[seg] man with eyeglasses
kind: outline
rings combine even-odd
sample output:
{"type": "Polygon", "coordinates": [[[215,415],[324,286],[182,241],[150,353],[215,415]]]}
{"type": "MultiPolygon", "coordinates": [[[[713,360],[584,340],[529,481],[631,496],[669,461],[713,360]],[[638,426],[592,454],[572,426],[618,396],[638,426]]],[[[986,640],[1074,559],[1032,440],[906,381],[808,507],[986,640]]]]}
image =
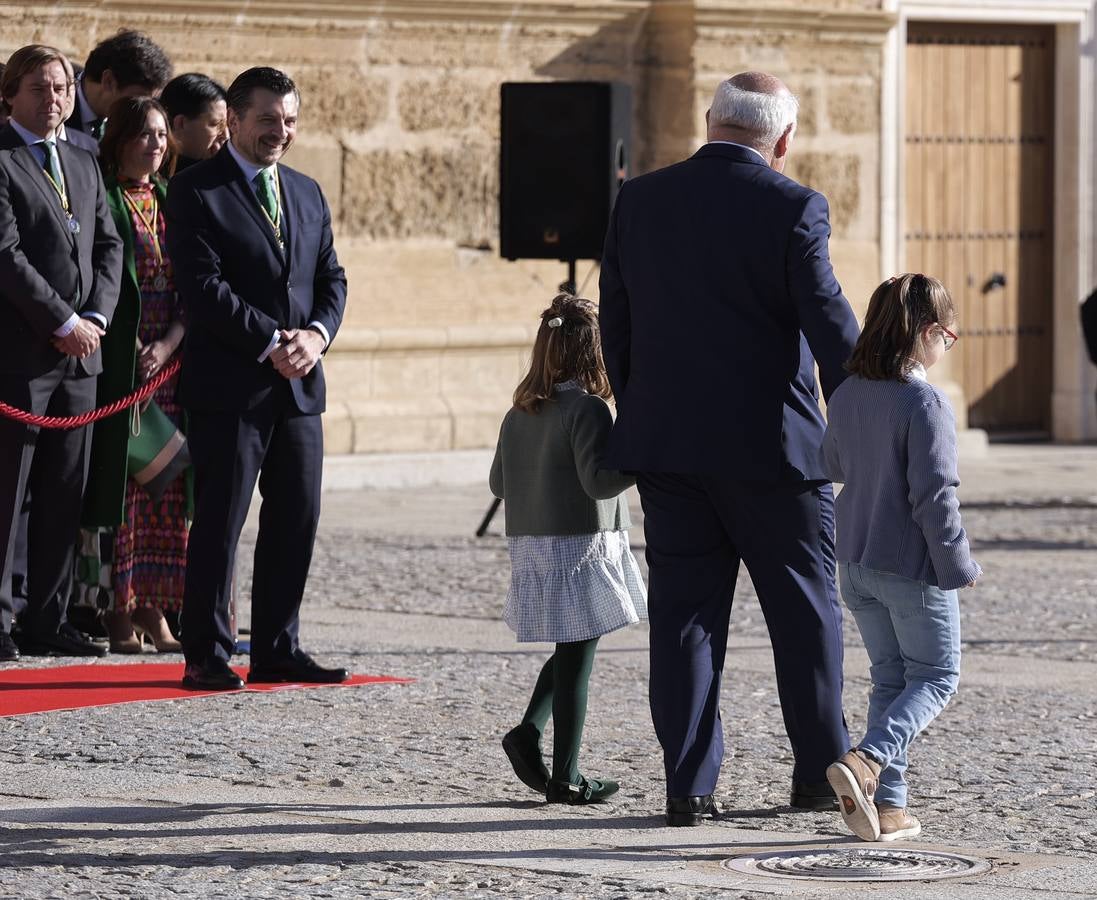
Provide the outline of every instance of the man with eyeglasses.
{"type": "MultiPolygon", "coordinates": [[[[119,294],[123,247],[108,210],[102,178],[93,156],[55,138],[74,85],[70,62],[53,47],[31,44],[13,53],[0,80],[0,95],[11,110],[9,124],[0,131],[0,315],[8,341],[0,362],[0,400],[38,415],[72,416],[95,407],[96,377],[102,369],[99,341],[109,324],[119,294]]],[[[0,660],[15,659],[21,650],[28,654],[102,655],[105,651],[67,623],[67,605],[72,586],[74,549],[88,464],[89,429],[38,429],[0,416],[0,622],[0,660]],[[28,485],[33,496],[28,525],[28,606],[20,618],[20,649],[12,642],[12,569],[18,512],[28,485]]]]}

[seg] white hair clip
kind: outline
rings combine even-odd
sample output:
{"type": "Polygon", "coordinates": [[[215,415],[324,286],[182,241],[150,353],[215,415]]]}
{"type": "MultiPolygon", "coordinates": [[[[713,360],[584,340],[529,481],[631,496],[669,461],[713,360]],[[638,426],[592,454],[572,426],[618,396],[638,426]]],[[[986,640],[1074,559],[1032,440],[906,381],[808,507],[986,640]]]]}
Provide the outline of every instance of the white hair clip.
{"type": "Polygon", "coordinates": [[[557,316],[548,320],[547,325],[550,328],[556,328],[562,326],[564,321],[562,317],[557,316]]]}

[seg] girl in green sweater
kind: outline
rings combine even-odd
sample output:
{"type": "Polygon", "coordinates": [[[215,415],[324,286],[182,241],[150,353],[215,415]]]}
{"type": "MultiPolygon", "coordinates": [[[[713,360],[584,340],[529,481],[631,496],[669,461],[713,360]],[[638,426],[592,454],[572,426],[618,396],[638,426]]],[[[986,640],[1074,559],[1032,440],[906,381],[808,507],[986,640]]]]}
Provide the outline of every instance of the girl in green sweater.
{"type": "Polygon", "coordinates": [[[522,722],[503,737],[503,747],[519,779],[551,802],[583,804],[601,801],[618,790],[617,782],[584,777],[578,769],[578,754],[585,719],[588,682],[599,637],[646,617],[646,591],[628,540],[629,514],[622,492],[635,482],[630,476],[601,468],[602,453],[613,422],[608,402],[611,394],[601,355],[596,306],[592,302],[561,293],[542,314],[529,371],[516,389],[513,407],[504,418],[490,475],[491,492],[503,499],[512,575],[503,617],[522,642],[554,642],[556,649],[542,668],[522,722]],[[541,738],[550,714],[554,727],[551,777],[541,755],[541,738]]]}

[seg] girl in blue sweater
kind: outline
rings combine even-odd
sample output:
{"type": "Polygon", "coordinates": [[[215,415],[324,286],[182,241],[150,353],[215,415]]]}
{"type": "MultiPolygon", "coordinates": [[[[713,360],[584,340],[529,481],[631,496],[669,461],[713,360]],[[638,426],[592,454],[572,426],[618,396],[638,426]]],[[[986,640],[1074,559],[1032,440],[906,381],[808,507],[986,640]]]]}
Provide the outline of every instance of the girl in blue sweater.
{"type": "Polygon", "coordinates": [[[959,514],[956,433],[953,411],[943,393],[926,381],[926,373],[956,341],[954,302],[941,282],[921,274],[906,274],[883,283],[871,297],[862,333],[847,367],[851,374],[831,396],[823,448],[828,477],[845,484],[836,501],[836,552],[842,597],[855,619],[870,659],[872,684],[865,735],[858,744],[828,768],[826,777],[836,792],[846,825],[863,840],[892,840],[913,837],[922,830],[919,821],[907,811],[907,751],[914,738],[941,712],[959,684],[960,624],[957,588],[974,586],[982,571],[972,557],[959,514]]]}

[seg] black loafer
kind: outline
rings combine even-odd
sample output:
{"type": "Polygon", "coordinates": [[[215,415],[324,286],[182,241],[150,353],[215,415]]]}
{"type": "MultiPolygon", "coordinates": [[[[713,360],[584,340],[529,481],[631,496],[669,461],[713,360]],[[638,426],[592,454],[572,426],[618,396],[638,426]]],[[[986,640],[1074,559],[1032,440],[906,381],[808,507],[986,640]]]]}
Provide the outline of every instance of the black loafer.
{"type": "Polygon", "coordinates": [[[65,623],[54,633],[21,633],[19,648],[23,655],[102,657],[107,655],[108,647],[94,642],[72,625],[65,623]]]}
{"type": "Polygon", "coordinates": [[[527,786],[540,794],[546,794],[550,774],[543,760],[538,733],[532,723],[526,722],[508,732],[502,739],[502,746],[518,778],[527,786]]]}
{"type": "Polygon", "coordinates": [[[245,687],[243,680],[229,667],[228,663],[218,659],[213,659],[201,664],[188,663],[185,667],[182,685],[185,689],[207,691],[227,691],[240,690],[245,687]]]}
{"type": "Polygon", "coordinates": [[[668,798],[666,805],[666,822],[668,826],[676,827],[701,825],[705,819],[711,819],[719,813],[712,794],[702,796],[695,796],[676,798],[668,798]]]}
{"type": "Polygon", "coordinates": [[[793,781],[792,787],[790,805],[797,809],[812,811],[838,811],[838,801],[833,789],[827,781],[811,783],[793,781]]]}
{"type": "Polygon", "coordinates": [[[297,649],[290,658],[276,663],[250,669],[247,678],[248,683],[306,683],[327,684],[342,683],[351,676],[346,668],[329,668],[321,666],[304,651],[297,649]]]}
{"type": "Polygon", "coordinates": [[[20,656],[20,652],[16,644],[11,635],[5,632],[0,632],[0,662],[13,661],[18,660],[20,656]]]}
{"type": "Polygon", "coordinates": [[[549,779],[546,790],[546,802],[551,803],[564,803],[570,805],[584,805],[600,802],[618,791],[619,787],[617,782],[608,780],[590,779],[580,775],[579,783],[575,784],[568,781],[549,779]]]}

